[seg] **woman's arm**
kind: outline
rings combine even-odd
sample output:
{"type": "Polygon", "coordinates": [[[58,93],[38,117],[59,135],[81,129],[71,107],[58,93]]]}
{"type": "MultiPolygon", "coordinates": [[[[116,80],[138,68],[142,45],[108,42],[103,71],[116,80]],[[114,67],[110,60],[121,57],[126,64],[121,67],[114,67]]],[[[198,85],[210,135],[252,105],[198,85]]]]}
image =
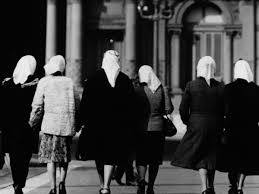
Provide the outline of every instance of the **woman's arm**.
{"type": "Polygon", "coordinates": [[[190,83],[187,83],[184,93],[182,97],[182,98],[179,109],[180,114],[181,118],[182,122],[187,125],[189,120],[190,114],[190,103],[191,99],[190,88],[190,83]]]}
{"type": "Polygon", "coordinates": [[[44,112],[44,88],[42,80],[41,82],[40,80],[37,86],[36,91],[37,92],[35,92],[32,104],[32,110],[30,116],[29,123],[32,128],[36,128],[41,124],[44,112]]]}
{"type": "Polygon", "coordinates": [[[169,95],[168,89],[166,88],[162,88],[164,89],[165,103],[165,111],[166,115],[169,115],[173,112],[174,108],[173,104],[172,103],[171,99],[169,95]]]}

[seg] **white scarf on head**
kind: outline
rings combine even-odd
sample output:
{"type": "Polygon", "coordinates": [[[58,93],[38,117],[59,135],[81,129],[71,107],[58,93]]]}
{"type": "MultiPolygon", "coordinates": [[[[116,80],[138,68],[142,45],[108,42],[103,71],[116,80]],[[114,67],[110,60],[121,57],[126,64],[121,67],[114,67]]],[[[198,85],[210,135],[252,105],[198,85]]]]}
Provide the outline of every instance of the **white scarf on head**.
{"type": "Polygon", "coordinates": [[[111,50],[105,51],[102,63],[102,67],[104,70],[106,74],[107,78],[109,82],[112,87],[115,87],[116,80],[118,75],[120,71],[119,58],[119,53],[117,51],[111,50]]]}
{"type": "Polygon", "coordinates": [[[250,66],[247,61],[243,60],[239,60],[235,63],[234,70],[234,79],[236,79],[240,78],[249,81],[247,82],[252,82],[253,80],[253,74],[251,70],[250,66]]]}
{"type": "Polygon", "coordinates": [[[213,58],[209,56],[205,56],[201,58],[198,63],[197,68],[197,77],[201,77],[205,78],[205,79],[209,86],[210,84],[210,79],[213,78],[214,78],[214,76],[216,68],[216,64],[213,58]]]}
{"type": "Polygon", "coordinates": [[[64,57],[60,55],[56,55],[56,56],[51,57],[48,63],[44,66],[45,72],[46,75],[50,75],[58,71],[61,71],[59,72],[63,73],[65,69],[65,61],[64,57]]]}
{"type": "Polygon", "coordinates": [[[33,75],[35,71],[36,67],[36,61],[34,57],[30,55],[25,55],[27,56],[23,56],[18,62],[14,70],[13,75],[13,80],[15,84],[24,84],[26,82],[29,75],[33,75]]]}
{"type": "Polygon", "coordinates": [[[161,84],[160,80],[158,78],[153,71],[153,70],[150,66],[146,65],[144,65],[140,67],[139,71],[138,75],[139,73],[139,81],[142,83],[147,83],[148,88],[153,92],[151,93],[155,93],[155,92],[161,84]]]}

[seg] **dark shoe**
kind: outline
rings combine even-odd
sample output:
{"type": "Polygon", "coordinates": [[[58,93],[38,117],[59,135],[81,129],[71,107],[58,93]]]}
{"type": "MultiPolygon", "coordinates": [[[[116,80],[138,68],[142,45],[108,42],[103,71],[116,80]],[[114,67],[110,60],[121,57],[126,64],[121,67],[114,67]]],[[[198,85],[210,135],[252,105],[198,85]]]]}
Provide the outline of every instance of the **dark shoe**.
{"type": "Polygon", "coordinates": [[[103,188],[100,190],[100,194],[111,194],[111,192],[109,188],[103,188]]]}
{"type": "Polygon", "coordinates": [[[211,194],[215,194],[215,192],[214,188],[208,188],[207,191],[207,193],[211,194]]]}
{"type": "Polygon", "coordinates": [[[154,194],[154,190],[153,187],[148,187],[146,191],[146,194],[154,194]]]}
{"type": "Polygon", "coordinates": [[[236,187],[230,187],[229,191],[228,189],[228,194],[237,194],[238,192],[236,187]]]}
{"type": "Polygon", "coordinates": [[[50,190],[49,194],[56,194],[56,188],[55,190],[54,188],[50,190]]]}
{"type": "Polygon", "coordinates": [[[243,194],[243,190],[242,189],[238,189],[237,192],[237,194],[243,194]]]}
{"type": "Polygon", "coordinates": [[[142,180],[138,182],[137,194],[145,194],[145,180],[142,180]]]}
{"type": "Polygon", "coordinates": [[[137,186],[137,182],[135,181],[126,181],[126,185],[129,186],[137,186]]]}
{"type": "Polygon", "coordinates": [[[201,193],[203,194],[211,194],[210,191],[210,189],[206,189],[206,190],[201,193]]]}
{"type": "Polygon", "coordinates": [[[22,188],[15,188],[14,190],[14,194],[23,194],[22,188]]]}
{"type": "Polygon", "coordinates": [[[58,189],[59,189],[59,194],[66,194],[66,190],[64,182],[60,182],[58,189]]]}
{"type": "Polygon", "coordinates": [[[119,179],[115,178],[114,180],[116,181],[118,185],[123,186],[126,184],[124,183],[119,179]]]}

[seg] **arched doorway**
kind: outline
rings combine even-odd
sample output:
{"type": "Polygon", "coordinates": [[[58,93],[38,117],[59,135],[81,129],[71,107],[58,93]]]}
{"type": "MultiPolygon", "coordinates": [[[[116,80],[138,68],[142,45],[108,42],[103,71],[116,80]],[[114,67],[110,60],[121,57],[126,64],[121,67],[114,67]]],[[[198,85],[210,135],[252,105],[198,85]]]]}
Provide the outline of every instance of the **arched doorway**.
{"type": "Polygon", "coordinates": [[[224,43],[224,28],[225,20],[221,10],[214,4],[210,2],[206,3],[197,3],[190,6],[185,12],[182,20],[183,28],[181,36],[181,66],[180,70],[181,78],[181,86],[184,87],[186,83],[191,80],[195,79],[196,75],[196,66],[199,60],[202,56],[209,55],[215,59],[216,63],[216,75],[217,79],[221,80],[223,75],[223,65],[224,57],[223,59],[224,43]]]}

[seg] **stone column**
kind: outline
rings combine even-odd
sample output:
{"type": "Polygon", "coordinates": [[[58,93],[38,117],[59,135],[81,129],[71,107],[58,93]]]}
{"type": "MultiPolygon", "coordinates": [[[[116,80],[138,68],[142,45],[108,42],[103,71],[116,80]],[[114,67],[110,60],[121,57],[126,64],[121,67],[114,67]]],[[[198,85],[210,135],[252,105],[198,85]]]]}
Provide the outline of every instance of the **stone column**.
{"type": "Polygon", "coordinates": [[[136,75],[136,20],[137,14],[136,5],[134,0],[126,0],[125,12],[126,16],[125,18],[126,22],[125,35],[125,46],[126,44],[125,53],[125,69],[123,69],[127,75],[131,78],[134,78],[136,75]]]}
{"type": "Polygon", "coordinates": [[[67,43],[66,47],[67,49],[66,55],[67,60],[66,73],[67,76],[72,78],[76,87],[77,91],[82,89],[82,33],[82,0],[68,0],[67,3],[68,16],[67,19],[67,39],[66,37],[67,43]]]}
{"type": "Polygon", "coordinates": [[[232,81],[232,65],[233,61],[232,50],[233,49],[232,42],[232,38],[233,32],[231,31],[226,31],[224,35],[224,65],[223,70],[224,74],[223,79],[224,83],[227,84],[232,81]]]}
{"type": "Polygon", "coordinates": [[[172,91],[173,93],[177,93],[181,92],[180,85],[180,35],[181,31],[179,30],[176,30],[172,31],[171,43],[170,47],[171,47],[171,83],[172,91]]]}
{"type": "Polygon", "coordinates": [[[57,43],[56,34],[57,36],[57,0],[47,0],[47,9],[46,28],[46,48],[45,61],[47,62],[52,56],[56,55],[57,43]]]}
{"type": "Polygon", "coordinates": [[[158,71],[157,74],[161,81],[164,86],[165,86],[167,85],[166,80],[166,23],[165,19],[160,19],[159,22],[159,28],[156,30],[159,30],[157,47],[158,47],[158,67],[157,66],[158,71]]]}
{"type": "Polygon", "coordinates": [[[71,48],[70,43],[71,39],[70,41],[71,37],[71,23],[72,25],[71,18],[72,20],[71,13],[72,15],[71,10],[72,6],[71,6],[72,4],[71,3],[67,3],[66,12],[66,61],[70,60],[71,48]]]}

